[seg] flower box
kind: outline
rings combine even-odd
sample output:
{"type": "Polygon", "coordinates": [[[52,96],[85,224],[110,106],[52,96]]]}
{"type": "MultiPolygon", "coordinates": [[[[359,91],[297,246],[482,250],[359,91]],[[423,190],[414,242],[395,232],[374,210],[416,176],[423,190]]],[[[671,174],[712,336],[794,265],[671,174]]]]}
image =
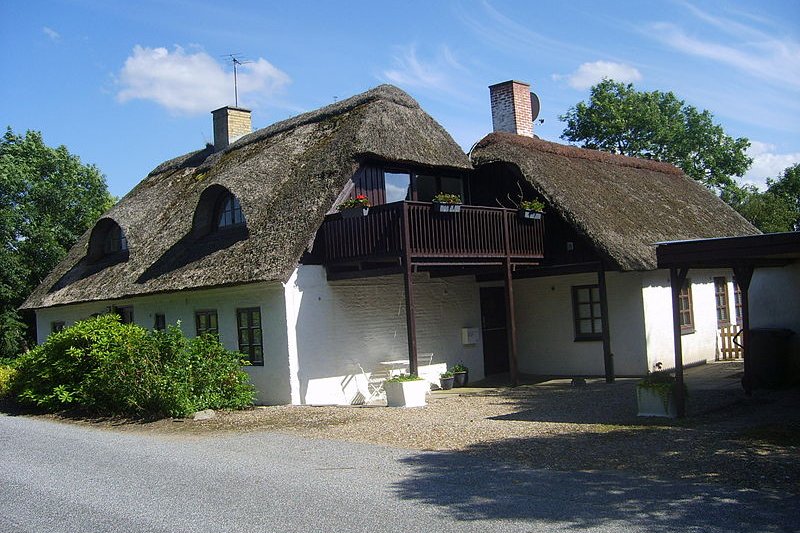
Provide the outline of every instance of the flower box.
{"type": "Polygon", "coordinates": [[[346,208],[339,211],[344,219],[356,218],[368,215],[369,207],[353,207],[351,208],[346,208]]]}
{"type": "Polygon", "coordinates": [[[647,417],[656,417],[677,418],[677,412],[673,389],[658,388],[636,385],[637,396],[638,416],[647,417]]]}
{"type": "Polygon", "coordinates": [[[433,204],[435,213],[459,213],[461,210],[461,204],[434,202],[433,204]]]}
{"type": "Polygon", "coordinates": [[[426,396],[430,390],[430,386],[429,382],[423,379],[418,379],[411,381],[386,381],[384,385],[387,401],[387,406],[392,407],[420,407],[426,405],[426,396]]]}
{"type": "Polygon", "coordinates": [[[518,214],[519,218],[523,220],[538,220],[542,218],[542,212],[533,210],[525,209],[519,209],[518,214]]]}

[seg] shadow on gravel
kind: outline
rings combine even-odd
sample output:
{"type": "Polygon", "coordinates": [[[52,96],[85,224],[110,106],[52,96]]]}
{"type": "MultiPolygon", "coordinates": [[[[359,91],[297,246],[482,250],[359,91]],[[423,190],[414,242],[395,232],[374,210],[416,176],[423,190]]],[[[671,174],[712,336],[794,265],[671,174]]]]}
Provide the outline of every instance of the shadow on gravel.
{"type": "MultiPolygon", "coordinates": [[[[393,487],[400,498],[439,507],[456,521],[470,521],[482,519],[535,520],[551,523],[565,529],[577,529],[607,527],[611,530],[618,523],[653,531],[691,530],[704,531],[795,531],[800,524],[796,511],[800,502],[797,496],[770,496],[756,491],[736,490],[717,486],[692,484],[686,481],[659,481],[619,474],[533,470],[507,462],[500,463],[482,455],[470,457],[457,453],[425,453],[403,459],[410,471],[406,478],[393,487]]],[[[537,442],[517,442],[516,445],[535,445],[537,442]]]]}
{"type": "Polygon", "coordinates": [[[800,388],[762,392],[751,398],[730,397],[730,391],[699,391],[694,397],[695,415],[687,420],[651,423],[630,415],[635,409],[615,385],[620,405],[608,404],[608,387],[572,389],[568,387],[540,387],[546,398],[512,389],[493,391],[499,401],[513,403],[519,411],[493,419],[501,420],[604,424],[592,432],[558,432],[480,442],[460,452],[431,452],[404,459],[410,474],[394,487],[400,497],[442,507],[458,521],[484,518],[533,519],[555,522],[576,529],[601,526],[619,521],[649,530],[683,530],[688,524],[700,531],[800,531],[800,415],[800,388]],[[587,403],[585,394],[597,400],[587,403]]]}
{"type": "Polygon", "coordinates": [[[92,424],[96,423],[108,426],[146,425],[163,419],[159,417],[147,418],[133,418],[109,416],[100,416],[88,410],[82,409],[69,410],[50,413],[43,409],[32,406],[21,404],[8,398],[0,399],[0,413],[9,416],[42,416],[54,419],[61,419],[92,424]]]}

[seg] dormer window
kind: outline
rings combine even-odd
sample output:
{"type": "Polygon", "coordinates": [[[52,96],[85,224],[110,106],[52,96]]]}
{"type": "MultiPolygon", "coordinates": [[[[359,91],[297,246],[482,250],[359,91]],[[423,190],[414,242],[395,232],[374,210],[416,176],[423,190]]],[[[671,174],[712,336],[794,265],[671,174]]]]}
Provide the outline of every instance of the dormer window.
{"type": "Polygon", "coordinates": [[[117,260],[126,260],[128,256],[128,242],[124,231],[119,224],[112,219],[108,218],[103,218],[97,223],[92,231],[89,242],[87,256],[90,261],[94,262],[110,258],[117,260]]]}
{"type": "Polygon", "coordinates": [[[246,218],[238,197],[225,187],[218,184],[214,184],[205,189],[201,194],[193,217],[193,236],[198,239],[220,232],[230,236],[231,234],[228,230],[236,229],[233,234],[238,234],[246,231],[246,218]]]}
{"type": "Polygon", "coordinates": [[[123,231],[117,224],[107,232],[103,248],[104,255],[109,255],[128,250],[127,240],[123,231]]]}
{"type": "Polygon", "coordinates": [[[228,192],[221,197],[218,203],[217,229],[221,229],[227,227],[241,225],[245,223],[244,217],[239,200],[236,196],[228,192]]]}

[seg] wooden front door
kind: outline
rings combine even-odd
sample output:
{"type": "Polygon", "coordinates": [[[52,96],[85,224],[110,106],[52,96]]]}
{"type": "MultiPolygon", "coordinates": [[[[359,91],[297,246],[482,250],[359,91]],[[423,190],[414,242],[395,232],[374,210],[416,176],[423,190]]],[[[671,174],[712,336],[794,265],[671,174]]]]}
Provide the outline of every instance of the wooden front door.
{"type": "Polygon", "coordinates": [[[505,294],[503,287],[485,287],[480,289],[481,315],[484,361],[484,371],[485,375],[509,372],[508,347],[508,341],[505,294]]]}

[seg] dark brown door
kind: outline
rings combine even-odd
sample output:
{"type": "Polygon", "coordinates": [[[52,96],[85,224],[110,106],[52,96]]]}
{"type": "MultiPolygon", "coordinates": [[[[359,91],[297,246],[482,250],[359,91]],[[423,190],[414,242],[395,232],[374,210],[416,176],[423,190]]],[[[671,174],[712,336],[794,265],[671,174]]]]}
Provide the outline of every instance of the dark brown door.
{"type": "Polygon", "coordinates": [[[507,372],[509,371],[505,292],[503,287],[485,287],[480,290],[482,333],[484,357],[484,374],[488,375],[507,372]]]}

